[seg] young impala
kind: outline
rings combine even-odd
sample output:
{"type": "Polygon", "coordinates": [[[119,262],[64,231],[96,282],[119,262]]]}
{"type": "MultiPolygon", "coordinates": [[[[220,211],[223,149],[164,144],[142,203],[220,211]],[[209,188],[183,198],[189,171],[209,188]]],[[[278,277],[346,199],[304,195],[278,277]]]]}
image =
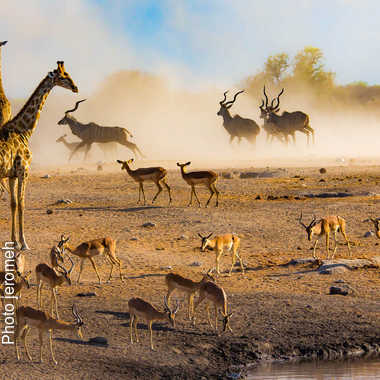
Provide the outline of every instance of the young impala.
{"type": "Polygon", "coordinates": [[[163,189],[161,185],[162,184],[166,187],[169,197],[169,205],[172,201],[171,194],[171,190],[166,181],[167,170],[161,167],[157,167],[139,168],[135,170],[132,170],[129,165],[135,160],[133,158],[126,161],[117,160],[118,163],[122,165],[121,170],[125,169],[128,173],[139,185],[139,198],[138,202],[139,204],[141,197],[142,192],[144,202],[144,206],[146,202],[143,184],[146,181],[152,181],[157,186],[158,190],[157,194],[153,197],[152,204],[153,204],[163,189]]]}
{"type": "Polygon", "coordinates": [[[211,274],[213,270],[209,270],[206,274],[204,274],[202,279],[198,282],[186,278],[174,273],[170,273],[166,275],[165,280],[166,284],[168,288],[167,295],[167,302],[170,306],[170,298],[173,292],[177,290],[186,294],[188,298],[188,317],[191,321],[191,316],[194,311],[194,297],[196,293],[203,284],[207,281],[215,281],[211,274]]]}
{"type": "Polygon", "coordinates": [[[205,185],[210,191],[210,196],[206,204],[206,208],[207,207],[212,198],[215,193],[216,195],[216,202],[215,206],[218,207],[219,196],[219,192],[216,188],[215,183],[218,177],[217,173],[211,170],[207,171],[202,171],[186,172],[184,168],[192,163],[188,162],[184,164],[177,163],[177,166],[180,166],[181,174],[186,183],[188,183],[191,187],[191,194],[190,201],[188,206],[192,205],[193,195],[194,194],[200,208],[201,205],[200,202],[195,191],[195,186],[201,184],[205,185]]]}
{"type": "Polygon", "coordinates": [[[40,355],[40,362],[42,362],[42,355],[43,337],[46,332],[49,332],[50,351],[53,362],[57,365],[58,364],[54,356],[52,338],[52,330],[64,330],[71,331],[77,334],[81,340],[83,338],[81,328],[84,323],[74,305],[72,306],[72,312],[75,319],[75,323],[71,323],[57,319],[55,319],[48,313],[29,307],[18,307],[16,314],[17,323],[15,335],[15,343],[17,360],[20,360],[19,350],[17,344],[20,337],[22,341],[27,355],[31,362],[32,358],[30,354],[26,343],[26,339],[31,327],[36,327],[39,331],[40,355]]]}
{"type": "Polygon", "coordinates": [[[207,236],[202,236],[199,232],[198,235],[201,239],[201,251],[205,253],[206,249],[213,250],[215,251],[216,265],[216,269],[218,276],[220,273],[219,266],[219,262],[222,255],[225,249],[231,252],[232,249],[232,262],[231,267],[229,272],[229,276],[231,276],[232,270],[234,265],[237,257],[239,259],[242,275],[244,275],[244,268],[241,257],[238,252],[240,249],[240,238],[235,234],[227,234],[216,236],[211,240],[212,233],[207,236]]]}
{"type": "Polygon", "coordinates": [[[38,287],[37,290],[37,304],[41,309],[42,307],[41,291],[44,282],[51,290],[51,314],[53,317],[53,307],[55,302],[56,317],[59,319],[58,309],[57,302],[57,288],[65,283],[65,282],[69,285],[71,285],[70,275],[74,267],[74,263],[70,257],[68,258],[71,262],[71,267],[68,272],[62,265],[58,264],[58,270],[59,274],[56,273],[54,269],[43,263],[37,265],[35,269],[38,287]]]}
{"type": "MultiPolygon", "coordinates": [[[[223,317],[223,332],[225,332],[227,328],[232,332],[232,330],[229,324],[229,321],[233,313],[228,313],[227,311],[228,307],[227,302],[227,297],[225,292],[223,288],[219,286],[212,282],[205,282],[200,288],[199,293],[199,297],[195,303],[194,309],[196,310],[200,303],[205,299],[210,302],[214,304],[215,316],[215,330],[217,330],[217,322],[218,310],[220,309],[221,313],[223,317]]],[[[213,327],[211,322],[209,308],[209,304],[207,304],[208,321],[211,327],[213,327]]],[[[193,323],[195,326],[195,315],[193,319],[193,323]]]]}
{"type": "Polygon", "coordinates": [[[104,256],[108,261],[111,265],[111,268],[108,280],[106,281],[110,281],[112,277],[113,267],[116,264],[119,268],[119,272],[121,281],[123,282],[121,271],[121,261],[117,258],[116,253],[116,241],[110,237],[106,237],[92,240],[82,243],[75,248],[69,245],[68,242],[70,238],[66,238],[62,234],[61,240],[58,246],[63,248],[67,250],[74,255],[79,257],[81,261],[80,269],[77,281],[79,283],[84,264],[85,259],[88,259],[91,263],[96,273],[98,278],[99,284],[101,284],[101,280],[93,257],[100,255],[104,255],[104,256]]]}
{"type": "Polygon", "coordinates": [[[335,244],[333,252],[331,258],[332,260],[337,249],[337,239],[336,235],[339,230],[344,238],[347,244],[349,253],[351,255],[350,243],[346,234],[346,221],[342,217],[335,215],[328,216],[316,221],[315,215],[309,225],[307,227],[302,221],[302,211],[298,222],[306,229],[309,242],[312,241],[313,235],[317,236],[314,246],[313,252],[313,256],[316,260],[317,258],[315,253],[317,244],[319,240],[324,235],[326,239],[326,245],[327,259],[329,259],[329,240],[330,232],[333,232],[335,244]]]}
{"type": "Polygon", "coordinates": [[[150,333],[150,337],[151,349],[154,350],[152,338],[152,323],[155,321],[169,321],[172,326],[175,327],[175,316],[178,311],[180,306],[178,302],[177,302],[175,310],[171,310],[167,303],[167,299],[168,298],[164,297],[164,311],[162,312],[158,311],[154,306],[140,298],[133,298],[129,300],[128,304],[129,308],[130,320],[130,340],[133,345],[133,325],[135,332],[136,342],[140,342],[139,341],[137,330],[137,322],[138,318],[145,320],[148,325],[150,333]]]}

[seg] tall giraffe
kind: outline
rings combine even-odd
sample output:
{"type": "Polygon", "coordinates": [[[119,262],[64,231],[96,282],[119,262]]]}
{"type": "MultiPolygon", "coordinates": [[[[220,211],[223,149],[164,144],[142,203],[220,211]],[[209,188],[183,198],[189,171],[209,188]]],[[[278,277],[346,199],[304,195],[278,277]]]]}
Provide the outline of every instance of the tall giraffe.
{"type": "Polygon", "coordinates": [[[29,249],[24,236],[24,202],[26,182],[28,177],[32,154],[28,146],[29,140],[35,128],[45,101],[53,87],[58,86],[71,90],[76,94],[79,90],[69,75],[65,70],[63,61],[57,61],[58,68],[48,73],[16,116],[5,124],[0,130],[0,178],[9,178],[9,183],[11,204],[12,224],[11,240],[15,243],[15,247],[20,248],[16,235],[16,209],[18,209],[19,237],[22,250],[29,249]],[[17,195],[16,192],[16,182],[17,184],[17,195]]]}
{"type": "Polygon", "coordinates": [[[10,120],[11,118],[11,106],[5,94],[2,83],[1,58],[1,47],[5,45],[8,41],[4,41],[0,42],[0,127],[10,120]]]}

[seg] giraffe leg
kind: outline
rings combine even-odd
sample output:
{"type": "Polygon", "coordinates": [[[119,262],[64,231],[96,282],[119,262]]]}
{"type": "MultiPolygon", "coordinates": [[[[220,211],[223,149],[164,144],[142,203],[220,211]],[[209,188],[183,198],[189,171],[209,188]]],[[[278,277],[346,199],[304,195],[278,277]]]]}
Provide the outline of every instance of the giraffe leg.
{"type": "Polygon", "coordinates": [[[19,233],[21,246],[21,250],[29,250],[29,248],[25,240],[24,231],[24,219],[25,197],[26,177],[25,173],[21,178],[19,176],[18,183],[18,190],[17,194],[18,200],[18,207],[19,229],[19,233]]]}
{"type": "Polygon", "coordinates": [[[11,213],[12,223],[11,239],[14,243],[16,249],[18,249],[21,247],[17,239],[16,234],[16,213],[17,205],[16,188],[16,184],[17,178],[9,178],[10,198],[11,213]]]}
{"type": "Polygon", "coordinates": [[[101,284],[101,280],[98,272],[97,269],[96,265],[92,257],[89,257],[89,259],[97,275],[99,282],[99,284],[101,284]]]}

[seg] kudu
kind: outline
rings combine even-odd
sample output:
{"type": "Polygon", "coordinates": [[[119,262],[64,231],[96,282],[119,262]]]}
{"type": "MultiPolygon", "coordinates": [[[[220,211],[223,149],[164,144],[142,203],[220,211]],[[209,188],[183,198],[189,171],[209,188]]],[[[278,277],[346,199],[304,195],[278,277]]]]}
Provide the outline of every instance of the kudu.
{"type": "Polygon", "coordinates": [[[75,108],[65,111],[65,115],[58,123],[58,125],[68,125],[74,135],[78,137],[82,140],[76,148],[71,152],[69,161],[72,157],[80,148],[85,147],[85,160],[93,143],[105,143],[116,142],[128,148],[137,156],[137,152],[141,157],[145,157],[137,146],[137,145],[128,141],[128,135],[133,137],[131,133],[125,128],[114,126],[116,127],[104,127],[92,122],[87,124],[84,124],[78,121],[71,115],[69,113],[76,111],[80,103],[87,99],[76,101],[75,108]]]}
{"type": "Polygon", "coordinates": [[[226,130],[230,136],[230,142],[231,144],[236,136],[240,144],[242,138],[247,139],[250,143],[255,144],[257,136],[260,132],[260,128],[254,120],[243,118],[239,115],[235,115],[232,117],[229,110],[235,102],[238,95],[244,92],[244,89],[235,94],[233,100],[226,102],[226,96],[228,91],[224,92],[224,99],[219,102],[220,108],[216,115],[223,117],[223,125],[226,130]]]}
{"type": "Polygon", "coordinates": [[[288,135],[292,136],[294,144],[296,143],[295,133],[298,131],[307,135],[307,143],[309,144],[310,133],[312,135],[313,143],[315,143],[314,130],[310,125],[308,115],[300,111],[291,112],[291,113],[284,111],[282,115],[278,115],[280,103],[279,97],[283,94],[284,90],[283,88],[278,96],[272,100],[270,105],[264,86],[263,90],[265,98],[265,108],[264,105],[264,101],[262,98],[262,103],[259,107],[261,112],[260,114],[260,118],[264,119],[264,123],[268,128],[272,128],[272,133],[270,134],[277,136],[282,134],[284,137],[287,145],[289,140],[288,135]]]}

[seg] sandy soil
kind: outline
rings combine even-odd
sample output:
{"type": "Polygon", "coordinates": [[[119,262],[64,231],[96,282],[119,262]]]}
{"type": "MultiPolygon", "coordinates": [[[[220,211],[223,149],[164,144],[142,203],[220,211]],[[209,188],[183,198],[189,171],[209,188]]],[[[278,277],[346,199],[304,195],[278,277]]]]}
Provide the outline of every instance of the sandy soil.
{"type": "MultiPolygon", "coordinates": [[[[167,194],[163,192],[155,205],[140,206],[136,204],[138,192],[136,184],[113,163],[100,172],[85,167],[79,170],[72,167],[34,171],[27,189],[26,234],[31,249],[27,257],[27,268],[32,269],[40,262],[46,262],[51,246],[57,242],[61,233],[69,234],[74,245],[86,240],[108,235],[118,240],[117,253],[123,262],[124,284],[116,276],[111,283],[98,285],[94,271],[88,262],[80,283],[62,287],[59,291],[59,308],[62,319],[72,321],[71,306],[75,301],[85,321],[84,342],[72,334],[58,331],[54,333],[54,344],[58,367],[52,363],[45,338],[44,364],[38,363],[39,345],[36,330],[30,333],[29,344],[34,361],[29,363],[22,349],[22,360],[17,363],[13,347],[2,346],[0,352],[0,377],[10,379],[45,379],[222,378],[242,365],[270,359],[288,359],[296,356],[317,357],[337,357],[350,351],[367,351],[380,346],[379,269],[371,268],[326,275],[313,271],[318,265],[282,266],[293,258],[311,257],[311,245],[297,220],[301,209],[307,222],[314,215],[339,214],[347,220],[347,230],[350,240],[361,243],[352,248],[354,258],[369,258],[380,255],[379,241],[375,237],[363,238],[364,233],[374,228],[363,219],[379,216],[380,167],[373,166],[327,167],[327,174],[321,175],[318,168],[293,168],[282,171],[280,177],[270,178],[240,179],[237,175],[232,179],[219,179],[217,186],[221,192],[220,208],[186,207],[191,192],[176,170],[169,171],[168,182],[172,187],[174,202],[167,208],[167,194]],[[180,293],[176,295],[182,306],[177,316],[177,325],[175,330],[166,323],[154,323],[154,343],[157,351],[150,351],[148,330],[144,322],[139,324],[141,343],[130,345],[128,301],[131,297],[142,297],[162,310],[166,290],[164,276],[172,270],[197,281],[214,263],[214,252],[200,253],[198,233],[236,232],[242,239],[242,255],[246,268],[246,275],[242,276],[237,266],[232,276],[221,275],[216,281],[227,293],[230,310],[235,311],[231,321],[232,332],[218,335],[208,326],[204,304],[198,309],[196,329],[186,318],[187,304],[180,293]],[[329,287],[343,282],[355,290],[354,295],[328,295],[329,287]],[[307,195],[324,192],[346,193],[347,197],[323,198],[308,198],[307,195]],[[108,346],[87,345],[88,338],[102,336],[108,338],[108,346]],[[96,291],[97,297],[75,297],[78,292],[96,291]],[[56,201],[69,198],[74,203],[66,205],[54,205],[56,201]],[[147,221],[156,225],[150,228],[142,227],[147,221]],[[125,261],[128,256],[133,263],[134,269],[125,261]],[[41,178],[48,172],[51,178],[41,178]]],[[[10,237],[8,199],[0,201],[1,241],[10,237]]],[[[36,286],[23,293],[23,304],[36,307],[36,286]]],[[[103,280],[107,278],[109,267],[102,258],[96,258],[103,280]]],[[[155,191],[154,185],[146,185],[146,196],[151,201],[155,191]]],[[[229,269],[230,257],[226,254],[222,260],[222,271],[229,269]]],[[[347,247],[341,244],[336,257],[347,257],[347,247]]],[[[198,193],[203,205],[209,193],[200,187],[198,193]]],[[[325,252],[322,243],[316,253],[324,258],[325,252]]],[[[44,298],[48,303],[48,293],[45,289],[44,298]]],[[[73,274],[75,281],[78,273],[76,267],[73,274]]],[[[224,169],[229,172],[242,170],[224,169]]]]}

